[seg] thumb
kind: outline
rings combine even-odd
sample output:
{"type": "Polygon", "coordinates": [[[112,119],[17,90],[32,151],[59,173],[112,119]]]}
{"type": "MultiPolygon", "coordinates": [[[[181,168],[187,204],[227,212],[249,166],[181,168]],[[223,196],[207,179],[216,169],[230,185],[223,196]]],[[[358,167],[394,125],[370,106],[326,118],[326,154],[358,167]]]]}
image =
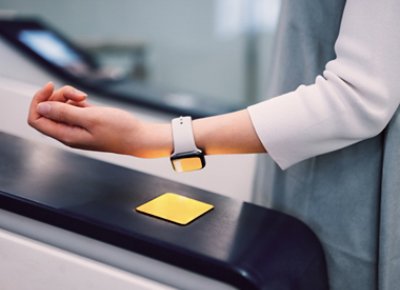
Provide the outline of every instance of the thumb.
{"type": "Polygon", "coordinates": [[[52,94],[54,89],[54,85],[50,82],[49,82],[42,88],[38,91],[37,91],[32,100],[29,108],[28,119],[28,123],[31,124],[38,118],[40,117],[40,116],[37,111],[37,104],[48,100],[52,94]]]}
{"type": "Polygon", "coordinates": [[[82,111],[84,108],[79,107],[63,103],[52,101],[44,102],[38,104],[37,108],[37,112],[41,115],[56,122],[66,123],[66,124],[79,126],[81,127],[85,127],[86,121],[85,115],[82,111]]]}

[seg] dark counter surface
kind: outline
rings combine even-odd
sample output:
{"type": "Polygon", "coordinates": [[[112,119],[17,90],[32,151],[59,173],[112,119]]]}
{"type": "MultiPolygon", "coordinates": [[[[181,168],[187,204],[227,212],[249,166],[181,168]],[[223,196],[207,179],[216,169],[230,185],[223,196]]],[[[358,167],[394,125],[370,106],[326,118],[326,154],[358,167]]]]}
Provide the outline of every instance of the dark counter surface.
{"type": "Polygon", "coordinates": [[[0,132],[0,208],[96,239],[221,281],[242,289],[327,289],[325,262],[322,249],[314,234],[301,222],[289,216],[275,211],[208,192],[203,190],[82,156],[49,146],[32,142],[0,132]],[[135,207],[165,192],[173,192],[202,201],[213,204],[214,209],[186,226],[182,226],[135,212],[135,207]]]}

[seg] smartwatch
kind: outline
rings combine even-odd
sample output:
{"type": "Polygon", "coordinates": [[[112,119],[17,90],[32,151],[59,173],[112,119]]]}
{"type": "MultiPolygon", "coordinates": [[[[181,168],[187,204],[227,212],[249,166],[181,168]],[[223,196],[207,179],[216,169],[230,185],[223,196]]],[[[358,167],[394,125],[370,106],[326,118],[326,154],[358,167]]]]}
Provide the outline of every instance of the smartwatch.
{"type": "Polygon", "coordinates": [[[171,120],[172,128],[173,142],[174,150],[170,158],[173,167],[175,171],[180,172],[186,172],[191,171],[198,170],[202,169],[205,165],[205,159],[202,150],[197,147],[195,143],[192,126],[192,121],[191,117],[181,117],[171,120]]]}

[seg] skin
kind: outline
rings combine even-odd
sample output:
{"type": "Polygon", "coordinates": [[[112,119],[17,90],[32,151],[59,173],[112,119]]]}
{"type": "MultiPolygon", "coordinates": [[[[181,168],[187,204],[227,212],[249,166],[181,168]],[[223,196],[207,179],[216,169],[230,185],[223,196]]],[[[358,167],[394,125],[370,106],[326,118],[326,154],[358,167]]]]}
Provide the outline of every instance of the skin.
{"type": "MultiPolygon", "coordinates": [[[[75,148],[90,150],[110,152],[145,158],[169,157],[173,150],[172,130],[169,123],[163,124],[143,122],[128,112],[122,110],[108,107],[93,106],[88,103],[86,94],[69,86],[65,86],[55,91],[53,83],[49,83],[36,93],[32,100],[29,111],[28,120],[29,125],[42,133],[58,140],[68,146],[75,148]]],[[[258,138],[246,109],[232,113],[194,120],[192,125],[196,144],[208,155],[221,154],[260,153],[266,152],[258,138]]]]}

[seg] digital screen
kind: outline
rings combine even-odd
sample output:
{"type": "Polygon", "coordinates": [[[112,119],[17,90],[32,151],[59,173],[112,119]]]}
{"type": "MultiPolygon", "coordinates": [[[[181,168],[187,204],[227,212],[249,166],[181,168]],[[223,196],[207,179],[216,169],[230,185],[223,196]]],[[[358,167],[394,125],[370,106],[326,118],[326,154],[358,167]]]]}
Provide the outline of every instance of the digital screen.
{"type": "Polygon", "coordinates": [[[19,33],[18,38],[19,40],[26,45],[36,53],[42,57],[46,60],[56,65],[67,69],[72,72],[79,73],[84,73],[88,68],[88,66],[79,54],[55,34],[49,31],[43,30],[23,30],[19,33]]]}

